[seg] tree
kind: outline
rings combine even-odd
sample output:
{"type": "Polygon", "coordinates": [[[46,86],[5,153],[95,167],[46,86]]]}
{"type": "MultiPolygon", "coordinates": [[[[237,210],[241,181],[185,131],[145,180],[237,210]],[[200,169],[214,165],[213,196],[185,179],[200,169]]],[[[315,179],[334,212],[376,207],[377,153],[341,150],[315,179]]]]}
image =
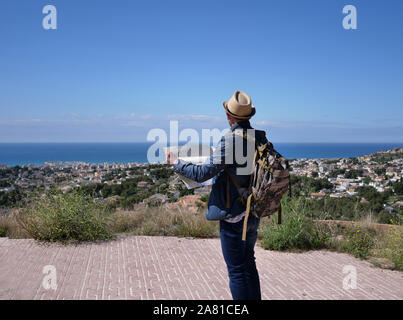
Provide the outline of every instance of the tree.
{"type": "Polygon", "coordinates": [[[4,180],[0,180],[0,188],[9,187],[12,185],[8,182],[4,180]]]}
{"type": "Polygon", "coordinates": [[[330,173],[330,177],[336,177],[341,174],[342,175],[344,175],[346,171],[346,169],[336,169],[331,172],[330,173]]]}
{"type": "Polygon", "coordinates": [[[385,174],[386,173],[386,169],[384,168],[377,168],[376,170],[375,168],[375,173],[379,176],[381,176],[385,174]]]}
{"type": "Polygon", "coordinates": [[[396,195],[403,195],[403,179],[401,178],[400,180],[393,185],[393,189],[396,195]]]}
{"type": "Polygon", "coordinates": [[[389,196],[389,192],[383,192],[381,193],[377,191],[374,187],[370,186],[362,186],[357,189],[358,195],[360,197],[362,197],[369,201],[371,209],[376,212],[380,212],[383,208],[383,204],[385,203],[389,196]]]}
{"type": "Polygon", "coordinates": [[[366,176],[363,181],[365,184],[368,184],[372,181],[370,177],[368,176],[366,176]]]}
{"type": "Polygon", "coordinates": [[[0,207],[14,207],[19,203],[26,198],[26,194],[20,189],[18,188],[9,192],[0,192],[0,207]]]}
{"type": "Polygon", "coordinates": [[[357,170],[353,169],[351,170],[350,170],[346,172],[345,171],[344,177],[348,179],[356,179],[358,177],[363,175],[363,170],[357,170]]]}
{"type": "Polygon", "coordinates": [[[362,186],[357,189],[358,195],[359,196],[366,199],[366,200],[370,201],[370,200],[375,198],[378,197],[379,193],[373,186],[362,186]]]}
{"type": "Polygon", "coordinates": [[[351,157],[353,158],[349,158],[349,163],[354,164],[358,164],[359,162],[359,160],[355,157],[351,157]]]}

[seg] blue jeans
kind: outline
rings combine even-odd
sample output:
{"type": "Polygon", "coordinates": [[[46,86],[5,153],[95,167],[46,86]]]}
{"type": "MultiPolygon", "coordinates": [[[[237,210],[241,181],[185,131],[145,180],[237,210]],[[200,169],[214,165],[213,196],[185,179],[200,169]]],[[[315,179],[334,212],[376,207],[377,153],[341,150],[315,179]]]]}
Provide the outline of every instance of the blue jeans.
{"type": "Polygon", "coordinates": [[[229,278],[229,284],[232,296],[234,300],[261,300],[261,295],[259,277],[255,262],[254,249],[257,237],[257,230],[259,225],[260,219],[250,215],[248,219],[248,224],[247,228],[246,241],[242,241],[242,234],[244,219],[236,223],[230,223],[220,219],[220,234],[222,251],[227,267],[229,278]]]}

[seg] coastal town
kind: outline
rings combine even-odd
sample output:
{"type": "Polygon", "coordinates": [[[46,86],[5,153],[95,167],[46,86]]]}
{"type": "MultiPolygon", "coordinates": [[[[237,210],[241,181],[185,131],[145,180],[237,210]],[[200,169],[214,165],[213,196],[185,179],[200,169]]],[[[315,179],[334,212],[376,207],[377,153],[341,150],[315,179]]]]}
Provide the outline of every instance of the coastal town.
{"type": "Polygon", "coordinates": [[[403,175],[403,148],[396,148],[391,150],[377,152],[372,154],[354,158],[328,159],[296,159],[291,162],[291,166],[295,175],[312,177],[325,178],[336,187],[332,190],[325,190],[317,196],[324,196],[328,193],[330,197],[343,197],[356,194],[356,189],[361,186],[367,185],[372,186],[380,193],[391,187],[391,183],[397,182],[403,175]]]}
{"type": "MultiPolygon", "coordinates": [[[[199,199],[209,193],[209,186],[188,191],[180,180],[168,166],[143,163],[105,163],[93,164],[82,162],[47,162],[40,166],[34,165],[12,166],[0,165],[0,193],[8,193],[16,190],[37,191],[44,192],[50,189],[58,189],[65,192],[75,188],[91,187],[93,185],[102,185],[117,186],[126,184],[130,182],[131,193],[123,195],[134,198],[130,205],[144,205],[157,204],[171,206],[180,203],[195,210],[202,204],[199,199]]],[[[403,175],[403,148],[395,148],[390,150],[382,151],[358,157],[330,159],[289,159],[293,175],[327,180],[333,187],[320,190],[310,194],[311,199],[328,197],[335,198],[350,197],[357,194],[357,188],[364,186],[372,186],[379,192],[383,192],[391,188],[393,184],[399,181],[403,175]]],[[[402,207],[402,201],[397,201],[390,206],[385,207],[388,211],[393,211],[393,207],[402,207]]],[[[110,198],[116,199],[123,196],[112,192],[110,198]]],[[[368,200],[361,199],[362,203],[368,200]]]]}

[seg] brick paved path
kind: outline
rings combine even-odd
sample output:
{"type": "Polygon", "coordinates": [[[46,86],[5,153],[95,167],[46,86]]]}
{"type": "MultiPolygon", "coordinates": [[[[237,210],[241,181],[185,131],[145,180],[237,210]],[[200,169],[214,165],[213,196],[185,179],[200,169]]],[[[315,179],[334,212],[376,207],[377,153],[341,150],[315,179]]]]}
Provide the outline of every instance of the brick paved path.
{"type": "MultiPolygon", "coordinates": [[[[191,239],[168,237],[159,237],[131,236],[107,243],[63,246],[59,245],[42,245],[32,240],[20,240],[0,238],[0,299],[231,299],[225,265],[222,257],[219,239],[191,239]],[[42,283],[44,277],[43,270],[44,265],[53,265],[56,269],[57,290],[45,290],[42,283]]],[[[256,251],[257,263],[260,274],[263,299],[403,299],[403,273],[373,267],[369,262],[359,260],[349,255],[324,251],[313,251],[299,254],[267,251],[257,246],[256,251]],[[353,265],[357,271],[357,289],[343,290],[344,265],[353,265]]]]}

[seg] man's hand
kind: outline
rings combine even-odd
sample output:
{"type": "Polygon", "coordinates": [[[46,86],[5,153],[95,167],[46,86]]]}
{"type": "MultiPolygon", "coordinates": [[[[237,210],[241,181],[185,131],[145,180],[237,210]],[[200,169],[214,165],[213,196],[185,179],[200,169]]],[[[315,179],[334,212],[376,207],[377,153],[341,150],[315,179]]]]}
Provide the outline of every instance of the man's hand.
{"type": "Polygon", "coordinates": [[[177,156],[173,153],[171,152],[167,152],[166,155],[166,163],[169,165],[173,165],[177,164],[178,160],[177,156]]]}

